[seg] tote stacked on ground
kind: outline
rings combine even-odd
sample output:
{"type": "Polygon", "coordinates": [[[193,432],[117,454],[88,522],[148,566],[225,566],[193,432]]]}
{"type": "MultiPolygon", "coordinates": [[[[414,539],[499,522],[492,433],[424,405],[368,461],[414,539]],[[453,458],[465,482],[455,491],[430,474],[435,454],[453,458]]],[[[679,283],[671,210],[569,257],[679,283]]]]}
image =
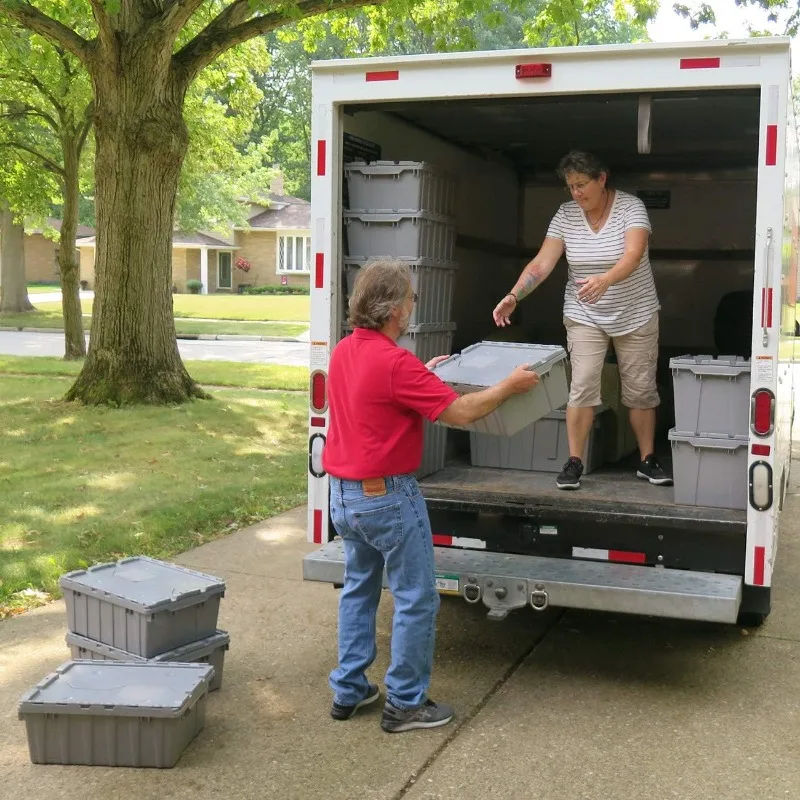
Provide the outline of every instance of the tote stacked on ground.
{"type": "Polygon", "coordinates": [[[747,471],[749,436],[750,361],[737,356],[713,356],[697,355],[671,359],[675,400],[675,427],[669,434],[673,453],[674,487],[675,502],[679,504],[739,509],[747,508],[747,471]]]}
{"type": "MultiPolygon", "coordinates": [[[[456,233],[455,211],[456,183],[432,163],[405,161],[377,161],[372,163],[352,162],[345,165],[347,209],[344,214],[346,246],[343,267],[343,284],[349,299],[359,269],[371,259],[387,256],[406,261],[411,271],[412,287],[418,298],[410,319],[408,332],[397,343],[426,362],[435,356],[450,354],[455,325],[452,321],[453,296],[458,267],[454,260],[456,233]]],[[[423,477],[443,468],[446,457],[446,429],[426,422],[423,461],[417,476],[423,477]]]]}
{"type": "Polygon", "coordinates": [[[155,767],[171,767],[203,726],[206,695],[221,686],[225,654],[231,640],[227,633],[217,629],[218,615],[226,584],[216,577],[145,557],[134,557],[65,574],[61,580],[68,620],[67,642],[73,658],[21,699],[19,716],[26,721],[31,761],[43,763],[155,767]]]}

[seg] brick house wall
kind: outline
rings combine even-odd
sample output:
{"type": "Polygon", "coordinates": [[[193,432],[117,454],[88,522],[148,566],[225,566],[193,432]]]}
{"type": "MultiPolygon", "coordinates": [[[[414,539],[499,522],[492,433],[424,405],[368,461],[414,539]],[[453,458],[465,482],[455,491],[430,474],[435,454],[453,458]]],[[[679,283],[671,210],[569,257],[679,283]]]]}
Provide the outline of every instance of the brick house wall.
{"type": "MultiPolygon", "coordinates": [[[[283,276],[277,271],[278,233],[274,231],[235,231],[234,245],[237,249],[232,249],[232,289],[218,289],[218,254],[223,248],[208,250],[208,293],[236,293],[240,285],[249,286],[280,285],[283,276]],[[251,270],[246,273],[236,268],[235,263],[238,256],[251,263],[251,270]]],[[[201,279],[201,249],[175,246],[172,252],[172,283],[180,293],[187,293],[186,281],[201,279]]],[[[87,281],[90,289],[94,289],[94,269],[95,247],[81,247],[80,251],[81,279],[87,281]]],[[[309,287],[310,273],[290,273],[285,274],[288,285],[309,287]]],[[[290,235],[308,235],[307,231],[286,232],[290,235]]]]}
{"type": "Polygon", "coordinates": [[[57,262],[57,243],[45,237],[41,234],[25,234],[24,243],[25,269],[27,282],[44,282],[57,283],[60,279],[60,273],[57,262]]]}
{"type": "MultiPolygon", "coordinates": [[[[251,230],[253,231],[236,231],[235,238],[235,245],[241,249],[234,252],[234,262],[237,257],[241,257],[250,262],[252,267],[249,273],[244,273],[234,267],[234,292],[238,285],[250,285],[259,286],[280,284],[282,275],[278,274],[277,265],[278,241],[279,232],[251,230]]],[[[309,275],[300,273],[296,274],[287,273],[286,277],[289,285],[309,287],[309,275]]]]}

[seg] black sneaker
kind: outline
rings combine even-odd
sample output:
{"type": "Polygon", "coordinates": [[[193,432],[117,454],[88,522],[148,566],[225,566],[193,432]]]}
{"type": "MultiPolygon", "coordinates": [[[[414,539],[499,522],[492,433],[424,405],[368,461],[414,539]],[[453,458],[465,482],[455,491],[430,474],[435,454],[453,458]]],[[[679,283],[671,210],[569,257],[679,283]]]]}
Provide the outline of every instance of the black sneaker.
{"type": "Polygon", "coordinates": [[[641,479],[649,481],[652,485],[669,486],[673,485],[673,479],[665,469],[660,464],[654,455],[650,454],[644,460],[640,462],[637,472],[637,477],[641,479]]]}
{"type": "Polygon", "coordinates": [[[580,479],[584,469],[581,459],[574,457],[570,457],[557,477],[556,482],[558,489],[571,490],[580,488],[580,479]]]}
{"type": "Polygon", "coordinates": [[[374,684],[369,684],[369,689],[365,698],[355,705],[340,705],[334,701],[331,707],[331,716],[336,720],[342,721],[351,718],[356,712],[359,709],[375,702],[380,698],[380,691],[378,686],[374,684]]]}
{"type": "Polygon", "coordinates": [[[384,731],[391,733],[403,732],[418,729],[436,728],[446,725],[454,718],[455,712],[452,707],[444,704],[439,704],[427,699],[420,707],[406,711],[400,710],[387,702],[384,707],[383,716],[381,726],[384,731]]]}

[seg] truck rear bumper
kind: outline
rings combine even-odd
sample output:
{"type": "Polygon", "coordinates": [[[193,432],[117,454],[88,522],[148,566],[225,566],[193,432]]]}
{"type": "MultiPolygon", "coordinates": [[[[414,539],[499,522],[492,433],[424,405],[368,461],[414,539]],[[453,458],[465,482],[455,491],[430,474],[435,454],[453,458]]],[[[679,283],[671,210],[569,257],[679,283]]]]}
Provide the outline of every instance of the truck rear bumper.
{"type": "MultiPolygon", "coordinates": [[[[459,595],[470,603],[485,603],[490,619],[503,619],[510,611],[527,606],[539,611],[552,606],[732,624],[736,622],[742,597],[742,578],[738,576],[691,571],[576,560],[435,547],[437,581],[441,593],[459,595]]],[[[307,555],[303,562],[303,579],[342,585],[344,581],[344,557],[342,541],[336,540],[307,555]]]]}

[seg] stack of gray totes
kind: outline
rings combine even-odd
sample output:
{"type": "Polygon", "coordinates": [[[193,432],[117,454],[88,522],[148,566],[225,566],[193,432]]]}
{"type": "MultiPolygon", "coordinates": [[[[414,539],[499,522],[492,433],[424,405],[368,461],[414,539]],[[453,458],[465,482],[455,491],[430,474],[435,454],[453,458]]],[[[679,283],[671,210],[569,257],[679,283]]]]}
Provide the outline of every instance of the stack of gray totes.
{"type": "Polygon", "coordinates": [[[134,557],[65,574],[61,579],[68,620],[67,643],[74,659],[61,666],[22,698],[18,714],[26,723],[31,761],[45,763],[148,767],[171,767],[204,724],[206,694],[221,687],[225,655],[231,638],[217,627],[220,603],[226,588],[222,579],[146,557],[134,557]]]}
{"type": "MultiPolygon", "coordinates": [[[[344,213],[347,241],[344,268],[347,297],[351,294],[358,271],[368,260],[388,256],[407,262],[411,270],[413,290],[418,296],[407,334],[401,337],[398,344],[416,354],[423,362],[451,352],[455,324],[452,320],[453,294],[457,268],[454,258],[456,231],[455,211],[456,185],[452,178],[433,165],[425,162],[396,161],[353,162],[344,165],[350,206],[344,213]]],[[[422,478],[443,468],[446,456],[446,428],[426,422],[423,461],[417,477],[422,478]]]]}

